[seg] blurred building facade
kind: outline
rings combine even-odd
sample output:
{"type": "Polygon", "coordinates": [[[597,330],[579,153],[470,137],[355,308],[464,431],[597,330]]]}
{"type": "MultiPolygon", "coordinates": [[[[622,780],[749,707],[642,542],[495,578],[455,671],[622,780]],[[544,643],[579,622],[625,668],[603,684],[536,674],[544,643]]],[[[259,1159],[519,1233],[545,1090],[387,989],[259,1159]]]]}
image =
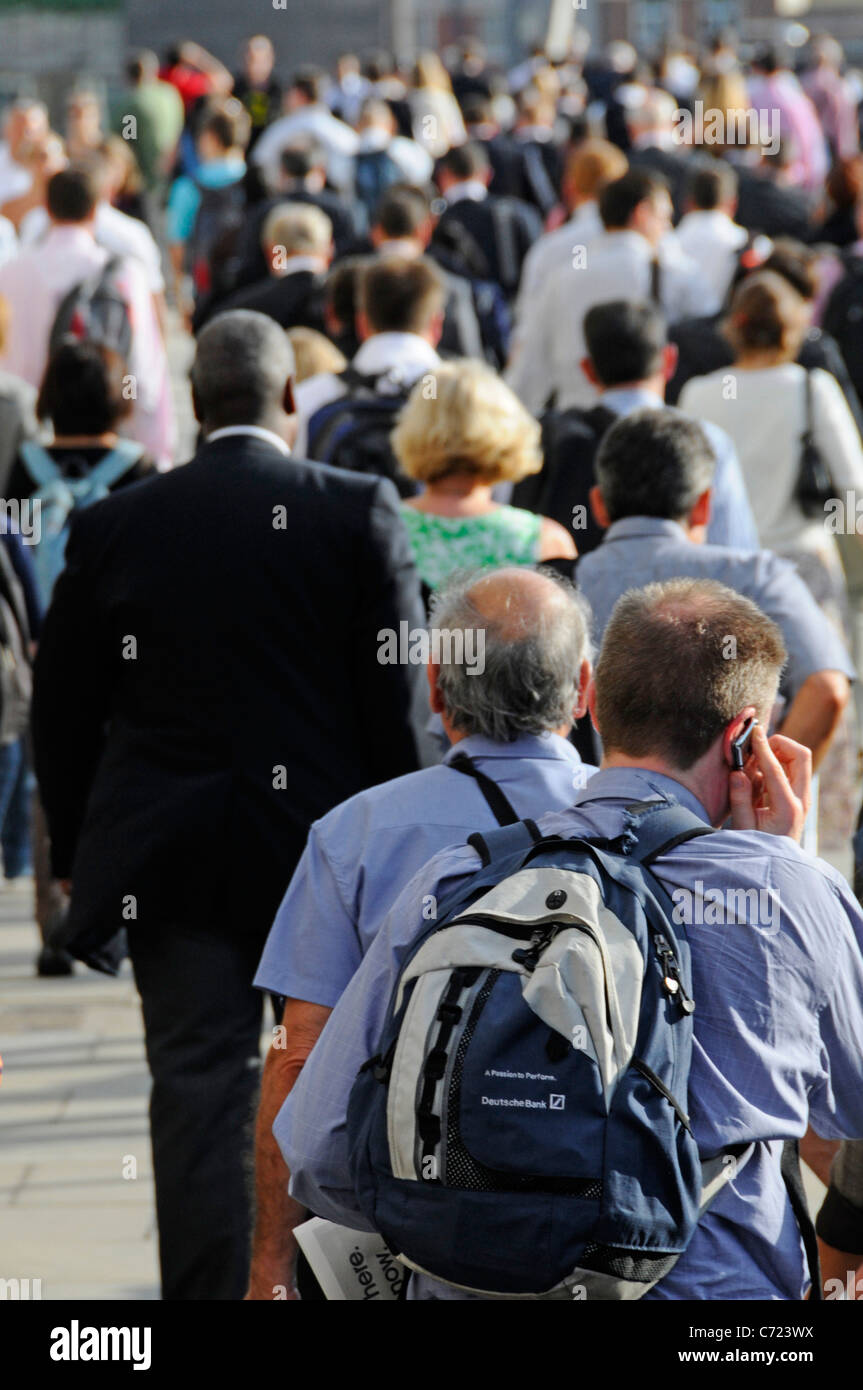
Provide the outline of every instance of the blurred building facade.
{"type": "Polygon", "coordinates": [[[780,40],[795,21],[817,32],[827,30],[843,41],[854,60],[863,64],[863,0],[269,0],[254,7],[229,0],[0,0],[0,101],[24,90],[45,97],[56,110],[70,84],[83,81],[108,91],[117,89],[128,49],[146,46],[161,52],[184,38],[195,38],[233,68],[243,40],[250,32],[266,32],[276,43],[283,76],[305,61],[332,63],[341,52],[387,47],[407,58],[419,47],[445,48],[468,34],[484,40],[494,62],[515,63],[530,47],[545,40],[552,14],[558,35],[576,24],[589,32],[595,45],[626,38],[642,53],[654,51],[669,34],[701,40],[720,28],[732,25],[745,40],[780,40]]]}

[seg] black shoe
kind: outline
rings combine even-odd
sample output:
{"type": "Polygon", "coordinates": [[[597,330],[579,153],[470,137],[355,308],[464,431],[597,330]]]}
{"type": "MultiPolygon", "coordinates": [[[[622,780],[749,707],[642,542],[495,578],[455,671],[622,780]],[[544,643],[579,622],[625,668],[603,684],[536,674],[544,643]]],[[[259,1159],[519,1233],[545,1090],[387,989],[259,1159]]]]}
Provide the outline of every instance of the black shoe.
{"type": "Polygon", "coordinates": [[[68,976],[74,973],[73,958],[64,950],[45,944],[40,951],[37,961],[37,976],[42,977],[53,977],[68,976]]]}

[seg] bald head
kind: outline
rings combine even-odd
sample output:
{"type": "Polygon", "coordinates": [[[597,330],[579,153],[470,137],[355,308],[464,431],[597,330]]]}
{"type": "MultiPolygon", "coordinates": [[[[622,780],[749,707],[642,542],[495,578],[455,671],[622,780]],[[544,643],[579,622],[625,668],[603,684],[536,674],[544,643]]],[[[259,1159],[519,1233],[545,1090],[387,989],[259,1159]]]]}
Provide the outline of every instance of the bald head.
{"type": "Polygon", "coordinates": [[[471,673],[463,663],[443,660],[437,672],[437,686],[443,701],[443,713],[452,727],[463,734],[479,734],[504,744],[526,734],[538,734],[570,727],[583,688],[590,657],[587,611],[582,599],[571,586],[552,575],[523,568],[507,568],[457,576],[434,596],[431,621],[433,630],[482,634],[483,666],[471,673]]]}

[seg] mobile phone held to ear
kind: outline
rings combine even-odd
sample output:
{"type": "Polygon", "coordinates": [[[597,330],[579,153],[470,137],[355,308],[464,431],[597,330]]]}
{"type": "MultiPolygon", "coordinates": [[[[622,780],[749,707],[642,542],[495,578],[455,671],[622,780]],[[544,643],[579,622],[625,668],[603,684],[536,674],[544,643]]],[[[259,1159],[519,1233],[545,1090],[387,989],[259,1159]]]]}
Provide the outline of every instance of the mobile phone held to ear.
{"type": "Polygon", "coordinates": [[[743,771],[746,759],[748,746],[755,726],[760,722],[754,718],[747,719],[741,732],[731,744],[731,766],[733,771],[743,771]]]}

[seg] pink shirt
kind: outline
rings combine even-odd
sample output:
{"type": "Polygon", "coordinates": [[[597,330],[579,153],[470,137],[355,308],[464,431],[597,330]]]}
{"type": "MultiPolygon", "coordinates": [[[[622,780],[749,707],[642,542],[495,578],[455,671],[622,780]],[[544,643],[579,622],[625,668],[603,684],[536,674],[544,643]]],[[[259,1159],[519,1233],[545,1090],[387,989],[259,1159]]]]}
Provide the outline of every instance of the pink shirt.
{"type": "MultiPolygon", "coordinates": [[[[53,225],[41,241],[0,266],[0,292],[10,309],[10,322],[5,350],[0,356],[0,367],[39,388],[46,363],[51,329],[61,300],[72,287],[97,271],[107,262],[108,252],[96,242],[88,227],[80,225],[53,225]]],[[[174,425],[164,344],[144,269],[132,260],[123,260],[117,281],[129,304],[133,338],[128,369],[134,378],[135,406],[128,430],[162,467],[170,463],[174,445],[174,425]]]]}

